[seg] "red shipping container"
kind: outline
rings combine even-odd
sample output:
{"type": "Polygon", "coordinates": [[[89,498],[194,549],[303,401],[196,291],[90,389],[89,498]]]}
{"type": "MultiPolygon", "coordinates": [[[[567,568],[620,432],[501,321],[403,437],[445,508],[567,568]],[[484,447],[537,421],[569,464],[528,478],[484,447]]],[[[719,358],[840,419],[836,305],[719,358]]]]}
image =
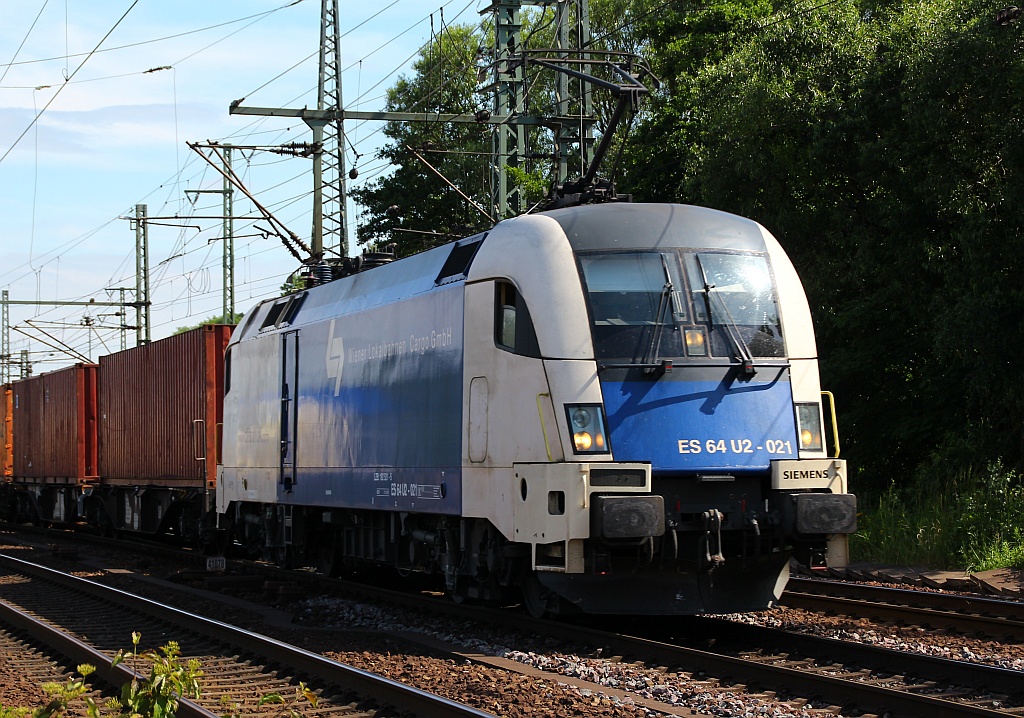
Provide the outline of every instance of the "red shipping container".
{"type": "Polygon", "coordinates": [[[86,483],[97,476],[96,364],[78,364],[67,368],[12,383],[11,412],[13,423],[13,480],[43,479],[55,483],[86,483]]]}
{"type": "Polygon", "coordinates": [[[105,484],[144,484],[185,488],[214,487],[223,413],[224,354],[233,327],[225,325],[207,325],[199,328],[101,358],[99,365],[99,427],[100,473],[105,484]]]}
{"type": "Polygon", "coordinates": [[[13,388],[11,384],[0,385],[0,476],[5,482],[10,482],[13,472],[13,418],[12,414],[13,398],[13,388]]]}

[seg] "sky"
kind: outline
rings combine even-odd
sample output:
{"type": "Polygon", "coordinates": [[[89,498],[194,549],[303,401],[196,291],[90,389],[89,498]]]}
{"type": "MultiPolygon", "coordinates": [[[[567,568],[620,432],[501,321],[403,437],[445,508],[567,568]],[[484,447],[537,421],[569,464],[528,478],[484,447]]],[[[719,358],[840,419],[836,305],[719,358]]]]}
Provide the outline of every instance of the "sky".
{"type": "MultiPolygon", "coordinates": [[[[192,217],[221,216],[221,194],[194,191],[222,189],[222,177],[185,143],[210,142],[268,146],[311,141],[311,132],[300,120],[229,115],[230,102],[244,98],[244,106],[316,108],[321,1],[317,0],[174,0],[0,0],[0,277],[0,290],[8,290],[11,302],[119,301],[118,287],[136,287],[134,206],[146,204],[149,223],[152,339],[159,339],[222,312],[222,222],[192,217]]],[[[485,0],[383,0],[371,4],[339,0],[343,105],[350,110],[382,110],[385,91],[403,73],[444,16],[444,23],[479,23],[485,0]]],[[[118,307],[10,305],[10,346],[15,362],[28,349],[33,375],[120,350],[118,307]]],[[[263,151],[234,151],[233,166],[249,191],[289,229],[308,242],[312,223],[312,161],[263,151]]],[[[298,263],[279,240],[254,230],[252,221],[235,221],[235,311],[246,312],[260,300],[276,295],[298,263]]],[[[348,122],[346,163],[360,172],[354,186],[389,170],[374,154],[383,140],[380,123],[348,122]]],[[[236,190],[234,216],[254,216],[254,207],[236,190]]],[[[359,209],[350,206],[348,223],[350,246],[359,209]]],[[[127,347],[135,346],[135,330],[127,332],[127,347]]],[[[127,324],[135,325],[135,309],[128,310],[127,324]]]]}

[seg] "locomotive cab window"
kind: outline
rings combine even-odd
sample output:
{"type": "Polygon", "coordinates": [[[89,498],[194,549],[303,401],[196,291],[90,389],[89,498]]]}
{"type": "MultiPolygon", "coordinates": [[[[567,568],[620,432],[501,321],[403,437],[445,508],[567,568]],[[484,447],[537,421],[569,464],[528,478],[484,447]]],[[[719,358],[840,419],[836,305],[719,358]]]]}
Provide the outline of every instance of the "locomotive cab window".
{"type": "Polygon", "coordinates": [[[742,341],[753,357],[781,357],[785,355],[781,324],[774,283],[767,259],[764,255],[715,252],[700,252],[686,255],[685,260],[696,323],[706,328],[710,337],[712,356],[730,356],[736,352],[731,342],[742,341]]]}
{"type": "Polygon", "coordinates": [[[499,347],[517,354],[536,358],[540,357],[539,345],[529,311],[523,298],[514,285],[508,282],[498,281],[495,286],[495,343],[499,347]]]}
{"type": "Polygon", "coordinates": [[[681,300],[683,285],[676,254],[652,251],[610,252],[580,254],[579,259],[591,312],[596,357],[655,361],[661,357],[679,357],[683,355],[679,326],[687,321],[688,313],[681,300]]]}

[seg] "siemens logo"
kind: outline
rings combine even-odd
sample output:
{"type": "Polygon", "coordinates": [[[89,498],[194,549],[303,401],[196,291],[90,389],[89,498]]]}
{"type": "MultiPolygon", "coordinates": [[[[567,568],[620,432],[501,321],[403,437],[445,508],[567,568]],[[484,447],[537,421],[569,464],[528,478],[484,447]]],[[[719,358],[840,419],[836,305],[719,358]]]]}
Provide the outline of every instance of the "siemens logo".
{"type": "Polygon", "coordinates": [[[782,472],[782,476],[783,480],[827,479],[831,478],[829,470],[814,470],[808,469],[806,470],[786,470],[782,472]]]}

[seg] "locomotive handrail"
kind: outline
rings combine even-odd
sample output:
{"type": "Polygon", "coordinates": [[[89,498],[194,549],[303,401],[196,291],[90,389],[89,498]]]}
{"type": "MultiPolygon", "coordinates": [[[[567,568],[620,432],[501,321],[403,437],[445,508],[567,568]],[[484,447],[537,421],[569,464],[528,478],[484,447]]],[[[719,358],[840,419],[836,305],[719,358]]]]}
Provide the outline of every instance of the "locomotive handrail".
{"type": "Polygon", "coordinates": [[[834,455],[830,458],[839,458],[840,454],[840,446],[837,419],[834,396],[832,392],[824,390],[820,392],[823,397],[828,396],[828,402],[831,419],[831,425],[835,450],[834,455]]]}
{"type": "Polygon", "coordinates": [[[549,462],[553,460],[549,440],[543,415],[543,410],[541,402],[541,397],[548,397],[550,400],[550,393],[539,393],[536,398],[540,422],[544,439],[548,460],[549,462]]]}

